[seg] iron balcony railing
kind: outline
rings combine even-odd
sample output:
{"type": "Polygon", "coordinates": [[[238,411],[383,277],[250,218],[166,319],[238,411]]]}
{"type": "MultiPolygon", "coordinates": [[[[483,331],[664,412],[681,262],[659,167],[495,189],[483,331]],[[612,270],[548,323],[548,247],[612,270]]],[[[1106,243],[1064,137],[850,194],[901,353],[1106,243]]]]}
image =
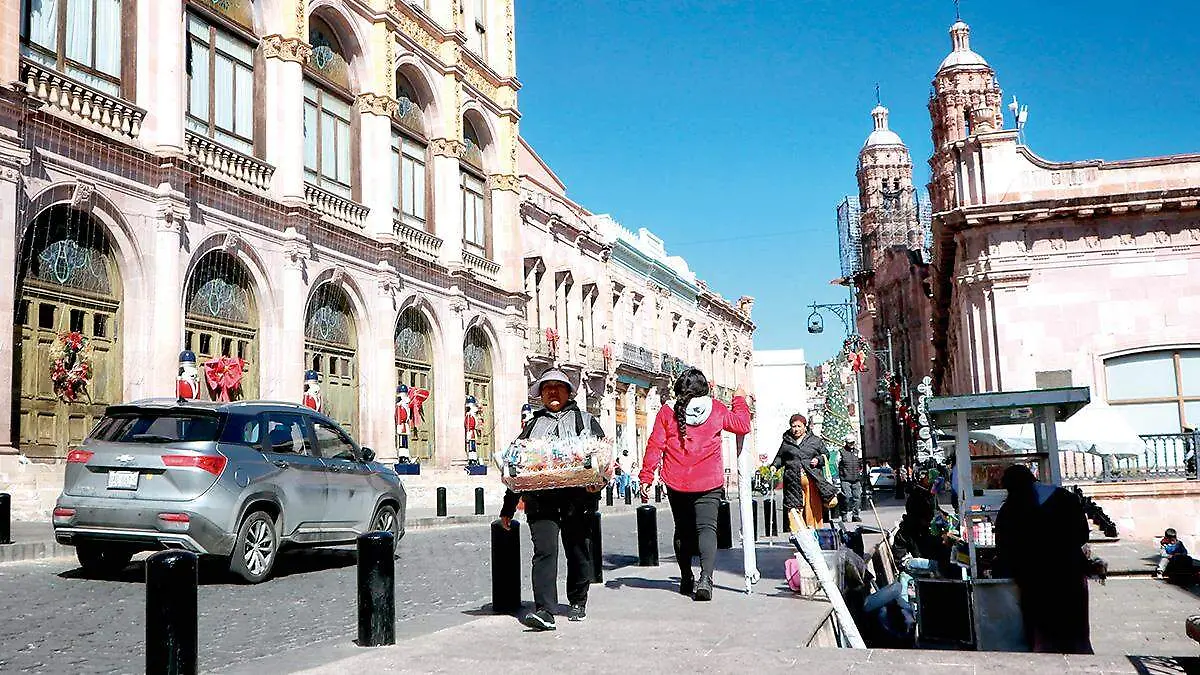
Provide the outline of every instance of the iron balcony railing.
{"type": "Polygon", "coordinates": [[[1141,435],[1147,447],[1142,453],[1132,456],[1097,455],[1075,452],[1067,452],[1060,455],[1060,459],[1064,482],[1115,482],[1197,477],[1196,449],[1200,444],[1200,434],[1177,433],[1141,435]]]}

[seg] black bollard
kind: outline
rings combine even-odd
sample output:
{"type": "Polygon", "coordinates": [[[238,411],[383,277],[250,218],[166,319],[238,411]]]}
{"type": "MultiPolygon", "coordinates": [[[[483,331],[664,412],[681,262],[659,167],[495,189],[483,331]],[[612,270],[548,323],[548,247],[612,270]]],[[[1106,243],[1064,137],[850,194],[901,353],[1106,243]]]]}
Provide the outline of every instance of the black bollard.
{"type": "Polygon", "coordinates": [[[603,583],[603,563],[601,514],[598,511],[591,516],[590,537],[592,567],[592,574],[591,583],[603,583]]]}
{"type": "Polygon", "coordinates": [[[774,505],[774,499],[762,499],[763,511],[763,531],[764,537],[771,537],[772,520],[774,505]]]}
{"type": "Polygon", "coordinates": [[[7,493],[0,493],[0,544],[7,544],[11,543],[11,495],[7,493]]]}
{"type": "Polygon", "coordinates": [[[395,545],[394,534],[386,531],[372,531],[359,536],[357,542],[358,558],[357,571],[358,591],[358,646],[369,647],[395,644],[395,567],[394,563],[395,545]]]}
{"type": "Polygon", "coordinates": [[[731,549],[733,546],[732,539],[731,506],[729,501],[725,500],[721,500],[719,504],[717,530],[717,545],[718,549],[731,549]]]}
{"type": "Polygon", "coordinates": [[[436,508],[436,515],[440,517],[447,516],[447,491],[445,487],[438,487],[436,494],[437,505],[436,508]]]}
{"type": "Polygon", "coordinates": [[[168,550],[153,554],[146,560],[146,615],[145,672],[149,675],[192,675],[198,671],[198,628],[197,609],[198,557],[192,552],[181,550],[168,550]]]}
{"type": "Polygon", "coordinates": [[[632,505],[632,497],[633,493],[632,482],[626,486],[624,495],[625,505],[632,505]]]}
{"type": "Polygon", "coordinates": [[[606,506],[613,506],[613,487],[610,483],[606,488],[606,506]]]}
{"type": "Polygon", "coordinates": [[[655,487],[655,503],[661,503],[662,501],[663,493],[663,489],[661,484],[657,484],[655,487]]]}
{"type": "Polygon", "coordinates": [[[475,487],[475,515],[481,515],[485,514],[484,497],[485,492],[483,487],[475,487]]]}
{"type": "Polygon", "coordinates": [[[639,566],[659,566],[656,507],[644,502],[637,510],[637,526],[639,566]]]}
{"type": "Polygon", "coordinates": [[[752,506],[751,510],[753,523],[752,522],[754,542],[758,542],[758,510],[754,502],[752,500],[752,506]]]}
{"type": "Polygon", "coordinates": [[[505,530],[500,520],[495,520],[491,526],[492,604],[494,613],[502,614],[515,612],[521,608],[520,541],[519,535],[520,525],[519,521],[510,521],[510,530],[505,530]]]}

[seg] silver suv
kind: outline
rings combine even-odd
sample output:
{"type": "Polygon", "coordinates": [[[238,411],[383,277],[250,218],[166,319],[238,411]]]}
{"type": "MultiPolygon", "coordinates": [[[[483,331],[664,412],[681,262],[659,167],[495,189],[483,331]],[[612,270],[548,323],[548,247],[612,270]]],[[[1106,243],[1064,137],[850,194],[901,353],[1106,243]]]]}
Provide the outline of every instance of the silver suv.
{"type": "Polygon", "coordinates": [[[84,571],[109,574],[124,568],[137,551],[177,548],[228,558],[231,571],[254,584],[269,577],[280,549],[292,546],[320,546],[352,543],[360,533],[370,530],[391,530],[398,542],[404,533],[406,493],[394,470],[376,462],[370,448],[359,448],[338,424],[321,414],[295,404],[260,401],[216,403],[153,399],[109,407],[84,443],[68,453],[64,488],[52,516],[57,542],[74,546],[84,571]]]}

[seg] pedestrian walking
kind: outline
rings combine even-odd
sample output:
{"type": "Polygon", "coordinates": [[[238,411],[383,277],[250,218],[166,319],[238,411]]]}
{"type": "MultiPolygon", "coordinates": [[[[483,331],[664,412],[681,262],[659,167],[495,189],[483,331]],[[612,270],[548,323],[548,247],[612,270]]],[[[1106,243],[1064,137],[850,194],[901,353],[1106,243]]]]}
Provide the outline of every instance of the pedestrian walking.
{"type": "Polygon", "coordinates": [[[1003,473],[1002,484],[1008,494],[997,516],[995,527],[997,571],[1008,574],[1017,584],[1025,631],[1034,652],[1091,654],[1087,582],[1090,566],[1082,547],[1088,542],[1090,528],[1080,501],[1075,495],[1061,488],[1037,482],[1029,468],[1023,465],[1012,465],[1003,473]]]}
{"type": "Polygon", "coordinates": [[[712,578],[717,547],[717,519],[724,483],[724,469],[721,438],[722,431],[745,435],[751,431],[751,417],[744,390],[739,386],[734,393],[730,408],[711,397],[708,379],[700,370],[692,368],[683,372],[674,383],[675,406],[660,409],[648,442],[640,476],[643,499],[649,499],[649,489],[656,470],[666,486],[674,523],[674,550],[680,569],[680,594],[693,595],[696,601],[710,601],[712,596],[712,578]],[[700,559],[701,572],[697,581],[690,562],[697,554],[700,559]]]}
{"type": "MultiPolygon", "coordinates": [[[[500,515],[502,527],[509,528],[519,500],[523,499],[533,547],[532,580],[535,608],[523,620],[524,625],[537,631],[556,630],[554,614],[558,606],[558,547],[560,537],[566,555],[568,614],[569,621],[585,620],[589,586],[593,575],[590,536],[591,520],[599,505],[599,488],[568,487],[518,493],[507,490],[500,515]]],[[[579,407],[572,398],[574,387],[561,370],[549,369],[530,387],[530,397],[540,397],[543,406],[524,428],[519,438],[576,437],[587,435],[603,439],[604,432],[597,420],[579,407]]]]}
{"type": "Polygon", "coordinates": [[[784,432],[780,447],[771,463],[772,468],[783,468],[783,505],[785,512],[795,509],[799,509],[806,524],[810,527],[818,527],[825,521],[825,503],[837,496],[837,487],[825,479],[824,466],[827,461],[825,444],[810,429],[804,416],[797,413],[789,418],[789,431],[784,432]]]}
{"type": "Polygon", "coordinates": [[[843,498],[841,502],[841,521],[845,524],[847,514],[850,514],[852,522],[862,522],[861,515],[862,483],[862,460],[856,445],[856,440],[852,434],[848,434],[839,458],[838,474],[841,479],[841,490],[843,498]]]}

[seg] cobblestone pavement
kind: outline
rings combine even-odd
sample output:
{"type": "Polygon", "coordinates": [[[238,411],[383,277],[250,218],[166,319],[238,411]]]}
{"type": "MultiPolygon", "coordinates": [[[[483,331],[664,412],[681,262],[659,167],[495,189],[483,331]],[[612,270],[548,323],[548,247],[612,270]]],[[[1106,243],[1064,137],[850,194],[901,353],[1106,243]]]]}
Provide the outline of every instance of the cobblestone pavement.
{"type": "MultiPolygon", "coordinates": [[[[0,565],[0,598],[4,599],[5,615],[0,623],[0,672],[107,673],[141,673],[144,667],[144,565],[136,561],[115,581],[83,578],[73,560],[57,559],[0,565]]],[[[275,579],[256,586],[236,584],[214,564],[202,565],[198,600],[201,669],[206,671],[234,667],[262,658],[265,671],[283,672],[269,665],[278,655],[321,641],[350,646],[356,631],[355,553],[350,550],[334,549],[286,553],[280,557],[275,579]]],[[[396,614],[402,634],[442,628],[449,621],[470,619],[463,611],[478,610],[490,601],[490,529],[484,524],[409,532],[398,547],[396,614]]],[[[636,554],[636,528],[632,512],[605,514],[605,552],[609,559],[624,560],[636,554]]],[[[664,504],[659,513],[660,554],[665,558],[669,554],[670,515],[664,504]]],[[[527,570],[532,547],[523,528],[522,536],[523,569],[527,570]]],[[[526,598],[532,597],[525,574],[526,598]]]]}

